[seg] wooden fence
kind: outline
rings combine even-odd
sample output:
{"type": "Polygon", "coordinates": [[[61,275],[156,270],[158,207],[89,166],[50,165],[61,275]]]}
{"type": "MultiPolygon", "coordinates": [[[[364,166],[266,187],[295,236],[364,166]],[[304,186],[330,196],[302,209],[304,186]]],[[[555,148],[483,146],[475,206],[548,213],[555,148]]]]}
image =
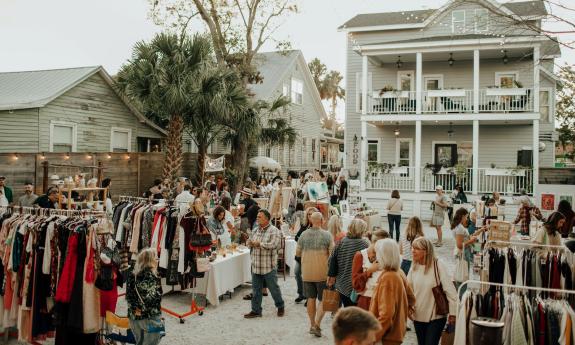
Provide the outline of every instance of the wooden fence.
{"type": "MultiPolygon", "coordinates": [[[[86,182],[89,178],[98,177],[98,165],[101,164],[103,171],[102,178],[111,178],[112,184],[110,189],[112,196],[126,195],[139,196],[152,185],[154,179],[161,177],[164,158],[164,153],[133,153],[46,153],[41,154],[27,153],[0,153],[0,176],[6,176],[6,185],[13,188],[15,199],[23,194],[24,183],[33,182],[38,195],[44,193],[42,189],[44,174],[44,162],[48,162],[48,184],[54,183],[52,177],[62,181],[65,177],[76,175],[80,173],[86,173],[86,182]]],[[[196,172],[197,153],[184,153],[184,161],[179,176],[194,177],[196,172]]]]}

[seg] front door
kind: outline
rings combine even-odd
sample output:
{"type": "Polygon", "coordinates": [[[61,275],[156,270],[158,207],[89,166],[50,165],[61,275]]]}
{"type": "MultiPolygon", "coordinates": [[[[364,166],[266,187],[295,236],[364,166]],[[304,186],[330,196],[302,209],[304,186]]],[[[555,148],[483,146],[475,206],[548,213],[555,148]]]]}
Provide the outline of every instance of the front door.
{"type": "Polygon", "coordinates": [[[457,155],[457,144],[435,144],[434,153],[435,163],[440,164],[444,167],[452,167],[456,165],[458,156],[457,155]]]}

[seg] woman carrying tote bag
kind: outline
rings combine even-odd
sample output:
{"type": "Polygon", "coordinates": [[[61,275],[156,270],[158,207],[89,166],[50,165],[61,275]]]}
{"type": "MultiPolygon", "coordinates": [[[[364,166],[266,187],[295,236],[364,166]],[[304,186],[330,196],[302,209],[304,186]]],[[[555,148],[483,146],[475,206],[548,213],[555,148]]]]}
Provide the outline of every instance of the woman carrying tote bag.
{"type": "Polygon", "coordinates": [[[416,299],[415,308],[412,316],[419,345],[438,345],[446,322],[454,325],[457,305],[457,293],[446,268],[442,261],[436,258],[434,252],[434,247],[430,240],[423,237],[419,237],[413,241],[412,247],[413,255],[413,265],[407,277],[407,280],[413,291],[416,299]]]}

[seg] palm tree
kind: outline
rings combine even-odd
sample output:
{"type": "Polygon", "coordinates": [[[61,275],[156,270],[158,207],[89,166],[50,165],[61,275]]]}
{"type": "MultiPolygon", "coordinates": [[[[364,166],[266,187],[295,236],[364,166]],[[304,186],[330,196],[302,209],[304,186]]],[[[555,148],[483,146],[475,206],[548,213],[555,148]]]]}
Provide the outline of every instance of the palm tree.
{"type": "Polygon", "coordinates": [[[128,97],[137,101],[141,106],[144,113],[151,114],[168,120],[168,135],[166,141],[166,155],[163,170],[163,178],[169,178],[172,182],[180,170],[183,158],[182,149],[182,136],[184,124],[184,118],[188,115],[190,96],[197,81],[198,75],[203,66],[210,61],[212,49],[210,41],[206,36],[198,35],[189,38],[184,32],[180,35],[168,33],[159,33],[149,42],[140,42],[136,44],[133,50],[131,59],[123,65],[117,76],[116,84],[118,89],[128,97]]]}
{"type": "Polygon", "coordinates": [[[235,114],[245,112],[248,108],[248,95],[241,79],[235,72],[228,68],[213,66],[206,66],[200,71],[190,99],[190,108],[189,115],[185,119],[185,129],[194,141],[198,148],[198,159],[197,164],[198,180],[203,181],[207,149],[223,132],[225,128],[224,124],[230,119],[234,118],[235,114]]]}
{"type": "Polygon", "coordinates": [[[326,75],[327,69],[326,65],[321,62],[318,58],[315,58],[308,63],[308,67],[312,75],[314,82],[322,100],[327,98],[325,86],[324,79],[326,75]]]}

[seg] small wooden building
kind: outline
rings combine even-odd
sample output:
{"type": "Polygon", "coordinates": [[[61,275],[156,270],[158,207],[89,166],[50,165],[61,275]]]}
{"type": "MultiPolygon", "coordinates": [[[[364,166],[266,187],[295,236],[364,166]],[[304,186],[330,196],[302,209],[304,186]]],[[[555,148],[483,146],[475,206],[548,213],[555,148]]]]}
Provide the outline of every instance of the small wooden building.
{"type": "Polygon", "coordinates": [[[0,73],[0,153],[19,152],[23,153],[46,152],[148,152],[161,150],[161,140],[165,135],[165,131],[150,121],[114,89],[112,77],[100,66],[50,70],[0,73]]]}

